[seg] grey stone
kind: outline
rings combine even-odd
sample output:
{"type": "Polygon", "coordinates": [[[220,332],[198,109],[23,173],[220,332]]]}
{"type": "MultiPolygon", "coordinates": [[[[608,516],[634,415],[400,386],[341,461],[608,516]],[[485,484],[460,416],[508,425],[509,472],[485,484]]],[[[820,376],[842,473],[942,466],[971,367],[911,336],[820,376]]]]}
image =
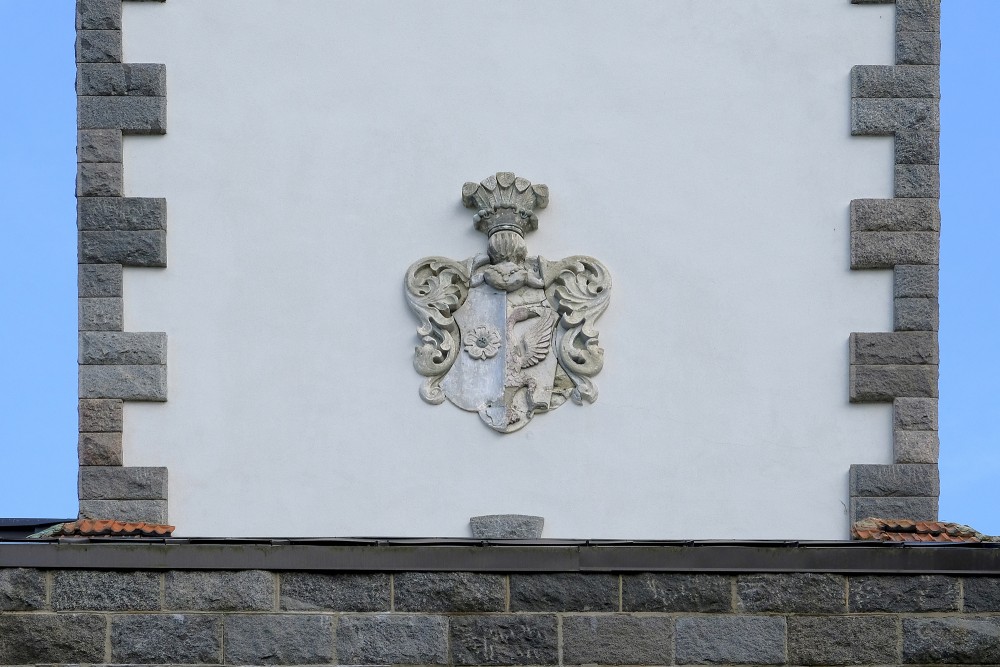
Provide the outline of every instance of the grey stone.
{"type": "Polygon", "coordinates": [[[669,617],[639,617],[620,614],[597,616],[564,616],[562,630],[563,664],[590,664],[665,665],[672,664],[673,629],[673,619],[669,617]]]}
{"type": "MultiPolygon", "coordinates": [[[[850,466],[850,488],[852,496],[884,497],[889,496],[939,496],[939,475],[937,466],[928,464],[855,464],[850,466]]],[[[887,518],[905,518],[903,517],[883,517],[887,518]]]]}
{"type": "Polygon", "coordinates": [[[164,608],[174,610],[209,611],[273,611],[275,587],[273,573],[256,570],[237,571],[169,571],[165,574],[164,597],[164,608]]]}
{"type": "Polygon", "coordinates": [[[122,56],[122,39],[120,30],[78,30],[76,34],[76,59],[78,63],[112,63],[121,62],[122,56]]]}
{"type": "Polygon", "coordinates": [[[903,198],[931,198],[940,197],[940,181],[939,168],[937,164],[897,164],[895,168],[894,191],[896,197],[903,198]]]}
{"type": "Polygon", "coordinates": [[[127,364],[166,364],[167,346],[166,334],[162,332],[80,332],[79,337],[79,364],[127,364]]]}
{"type": "Polygon", "coordinates": [[[888,135],[900,130],[939,131],[940,127],[939,109],[936,99],[920,98],[854,98],[851,103],[851,131],[853,135],[888,135]]]}
{"type": "Polygon", "coordinates": [[[617,611],[619,607],[619,580],[617,575],[607,574],[559,573],[555,574],[510,574],[510,611],[617,611]]]}
{"type": "Polygon", "coordinates": [[[333,574],[298,572],[290,572],[281,574],[280,595],[280,608],[284,610],[318,610],[366,612],[375,611],[390,611],[390,576],[383,573],[363,574],[343,573],[333,574]]]}
{"type": "MultiPolygon", "coordinates": [[[[850,359],[852,364],[892,365],[897,364],[938,364],[938,338],[935,332],[876,332],[874,333],[851,333],[850,338],[850,359]]],[[[98,335],[115,335],[113,334],[94,334],[98,335]]]]}
{"type": "Polygon", "coordinates": [[[77,95],[82,96],[110,96],[163,97],[166,92],[166,83],[165,66],[161,64],[131,63],[80,63],[77,72],[77,95]]]}
{"type": "Polygon", "coordinates": [[[78,164],[76,193],[78,197],[111,197],[120,196],[123,191],[123,177],[122,164],[113,162],[103,163],[82,162],[78,164]]]}
{"type": "Polygon", "coordinates": [[[923,31],[896,31],[896,62],[902,64],[940,64],[940,36],[939,32],[923,31]]]}
{"type": "Polygon", "coordinates": [[[937,331],[939,327],[939,307],[937,298],[895,298],[894,303],[894,330],[899,331],[937,331]]]}
{"type": "Polygon", "coordinates": [[[76,30],[103,30],[107,29],[120,30],[122,26],[122,5],[121,0],[76,0],[76,30]]]}
{"type": "Polygon", "coordinates": [[[540,615],[521,615],[455,616],[450,619],[450,637],[452,662],[457,665],[541,665],[558,663],[558,640],[557,621],[555,615],[540,615]]]}
{"type": "Polygon", "coordinates": [[[645,573],[633,575],[622,575],[622,606],[624,611],[657,612],[728,612],[733,610],[732,591],[732,577],[723,575],[701,574],[672,574],[645,573]]]}
{"type": "Polygon", "coordinates": [[[127,93],[127,87],[124,64],[118,63],[80,63],[77,68],[76,89],[77,95],[84,96],[123,95],[127,93]]]}
{"type": "Polygon", "coordinates": [[[854,199],[850,205],[851,231],[939,231],[941,218],[937,199],[854,199]]]}
{"type": "Polygon", "coordinates": [[[222,620],[219,615],[197,614],[168,614],[151,615],[114,615],[111,622],[111,661],[117,663],[221,663],[222,620]]]}
{"type": "Polygon", "coordinates": [[[129,96],[150,97],[162,97],[166,95],[166,70],[164,64],[139,63],[127,63],[123,65],[126,81],[126,91],[129,96]]]}
{"type": "Polygon", "coordinates": [[[226,663],[262,665],[267,664],[286,664],[299,665],[331,662],[334,656],[333,643],[333,617],[317,615],[278,615],[266,614],[244,615],[233,614],[225,617],[225,638],[224,659],[226,663]]]}
{"type": "Polygon", "coordinates": [[[881,575],[849,577],[849,609],[853,612],[938,612],[957,611],[959,598],[959,580],[955,577],[935,575],[903,576],[881,575]]]}
{"type": "Polygon", "coordinates": [[[894,429],[899,430],[924,431],[938,431],[938,400],[931,398],[897,398],[894,402],[893,417],[894,429]]]}
{"type": "Polygon", "coordinates": [[[359,616],[346,615],[341,617],[337,632],[337,659],[342,664],[403,664],[420,665],[448,663],[448,623],[446,617],[430,615],[385,615],[359,616]]]}
{"type": "Polygon", "coordinates": [[[924,618],[902,618],[903,644],[903,661],[907,663],[987,664],[992,665],[1000,664],[1000,618],[993,616],[974,617],[924,618]]]}
{"type": "Polygon", "coordinates": [[[84,663],[100,663],[104,661],[105,647],[106,620],[103,616],[94,614],[0,614],[0,663],[7,665],[21,665],[45,663],[58,664],[76,661],[84,663]]]}
{"type": "Polygon", "coordinates": [[[741,611],[789,613],[816,612],[836,613],[846,611],[846,581],[844,577],[831,574],[803,573],[789,573],[785,574],[767,574],[741,575],[737,577],[737,609],[741,611]]]}
{"type": "Polygon", "coordinates": [[[933,464],[938,463],[939,447],[939,439],[937,431],[917,431],[895,430],[893,439],[894,447],[894,463],[933,464]]]}
{"type": "Polygon", "coordinates": [[[109,263],[127,266],[160,267],[166,266],[166,236],[163,230],[145,230],[141,231],[79,231],[79,263],[109,263]]]}
{"type": "Polygon", "coordinates": [[[473,537],[479,539],[537,539],[541,538],[545,517],[537,516],[510,514],[471,516],[470,521],[473,537]]]}
{"type": "Polygon", "coordinates": [[[159,609],[160,587],[160,577],[157,573],[139,571],[90,570],[56,570],[53,574],[52,607],[56,611],[79,610],[126,611],[143,611],[159,609]]]}
{"type": "Polygon", "coordinates": [[[939,256],[939,240],[937,232],[851,232],[851,269],[891,268],[898,264],[937,264],[939,256]]]}
{"type": "Polygon", "coordinates": [[[167,384],[166,365],[87,365],[79,367],[79,397],[84,398],[117,398],[128,400],[166,401],[167,397],[167,384]]]}
{"type": "Polygon", "coordinates": [[[785,634],[786,626],[784,617],[776,616],[733,616],[679,617],[676,622],[676,644],[675,659],[678,664],[693,663],[779,664],[786,662],[785,634]]]}
{"type": "Polygon", "coordinates": [[[123,277],[121,265],[109,264],[80,264],[78,268],[78,293],[80,297],[122,297],[123,277]]]}
{"type": "Polygon", "coordinates": [[[940,32],[940,0],[896,0],[896,30],[901,31],[927,31],[940,32]]]}
{"type": "Polygon", "coordinates": [[[967,577],[962,580],[964,590],[963,611],[968,612],[1000,611],[1000,577],[967,577]]]}
{"type": "Polygon", "coordinates": [[[123,466],[122,434],[118,432],[102,432],[86,433],[80,432],[78,440],[78,461],[80,466],[123,466]]]}
{"type": "Polygon", "coordinates": [[[932,98],[940,96],[940,74],[938,66],[928,65],[855,65],[851,71],[852,96],[862,98],[932,98]]]}
{"type": "Polygon", "coordinates": [[[121,400],[115,399],[85,399],[78,402],[79,428],[80,432],[108,432],[121,431],[123,424],[123,404],[121,400]]]}
{"type": "Polygon", "coordinates": [[[166,230],[166,200],[162,198],[129,198],[91,198],[78,200],[78,226],[81,231],[113,231],[166,230]]]}
{"type": "Polygon", "coordinates": [[[46,604],[45,579],[44,575],[40,570],[23,568],[0,568],[0,611],[27,611],[44,609],[46,604]]]}
{"type": "Polygon", "coordinates": [[[82,516],[97,519],[111,519],[123,521],[149,522],[159,524],[166,524],[168,520],[168,509],[166,500],[80,500],[80,512],[82,516]]]}
{"type": "Polygon", "coordinates": [[[86,466],[79,469],[79,499],[100,500],[133,499],[137,500],[150,499],[167,499],[167,467],[124,467],[102,466],[86,466]]]}
{"type": "Polygon", "coordinates": [[[91,163],[122,163],[122,136],[120,130],[84,130],[78,132],[77,151],[78,162],[91,163]]]}
{"type": "Polygon", "coordinates": [[[912,131],[900,130],[895,133],[894,150],[896,164],[938,164],[940,159],[940,150],[938,133],[930,131],[912,131]]]}
{"type": "Polygon", "coordinates": [[[889,518],[902,518],[921,521],[936,521],[938,517],[938,497],[853,497],[850,499],[851,521],[857,521],[868,517],[889,518]]]}
{"type": "Polygon", "coordinates": [[[933,365],[851,365],[850,370],[850,402],[867,402],[890,401],[898,397],[937,397],[938,367],[933,365]]]}
{"type": "Polygon", "coordinates": [[[900,659],[898,652],[899,631],[895,618],[888,616],[789,616],[788,621],[788,639],[789,663],[800,665],[898,664],[900,659]]]}
{"type": "Polygon", "coordinates": [[[505,611],[506,595],[505,579],[502,575],[461,572],[435,573],[409,572],[396,574],[394,578],[394,607],[396,611],[442,612],[505,611]]]}
{"type": "Polygon", "coordinates": [[[123,305],[122,298],[79,298],[78,303],[78,326],[80,331],[120,331],[123,327],[123,305]]]}
{"type": "Polygon", "coordinates": [[[894,294],[895,298],[910,297],[916,297],[937,298],[939,289],[938,266],[934,265],[899,265],[894,268],[894,294]]]}
{"type": "Polygon", "coordinates": [[[78,110],[77,121],[79,129],[119,129],[128,134],[163,134],[166,130],[166,98],[149,96],[142,97],[134,96],[121,97],[115,96],[78,97],[78,110]]]}

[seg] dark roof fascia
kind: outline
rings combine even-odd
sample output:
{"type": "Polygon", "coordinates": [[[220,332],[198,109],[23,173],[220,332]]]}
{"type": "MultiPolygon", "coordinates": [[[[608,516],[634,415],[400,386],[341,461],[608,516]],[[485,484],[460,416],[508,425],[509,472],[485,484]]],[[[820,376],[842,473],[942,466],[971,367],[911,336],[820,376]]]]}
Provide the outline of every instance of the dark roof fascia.
{"type": "Polygon", "coordinates": [[[33,543],[13,542],[0,544],[0,567],[22,567],[72,569],[187,569],[210,570],[256,569],[295,571],[383,571],[556,572],[654,572],[769,573],[806,572],[856,574],[917,574],[1000,575],[1000,544],[825,543],[764,542],[756,543],[677,543],[673,544],[540,542],[412,541],[398,540],[364,544],[310,541],[189,540],[120,538],[108,539],[65,538],[55,541],[33,543]]]}

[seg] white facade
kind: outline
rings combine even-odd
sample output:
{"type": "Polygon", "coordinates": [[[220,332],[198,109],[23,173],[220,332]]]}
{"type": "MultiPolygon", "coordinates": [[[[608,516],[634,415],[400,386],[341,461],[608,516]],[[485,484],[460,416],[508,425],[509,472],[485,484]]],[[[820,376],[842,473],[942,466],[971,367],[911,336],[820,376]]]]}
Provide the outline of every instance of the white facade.
{"type": "Polygon", "coordinates": [[[124,60],[167,64],[169,129],[164,137],[128,137],[125,143],[126,195],[168,199],[168,268],[125,271],[125,331],[166,331],[169,339],[169,401],[125,404],[125,464],[169,468],[169,511],[178,535],[466,536],[469,516],[498,513],[542,514],[546,537],[845,539],[850,464],[892,462],[890,406],[848,404],[848,333],[892,330],[891,272],[850,272],[848,206],[851,199],[892,197],[892,138],[850,137],[849,74],[852,64],[893,63],[893,6],[853,6],[845,0],[676,0],[524,3],[171,0],[167,4],[125,3],[124,60]],[[506,169],[551,188],[551,202],[528,240],[529,253],[551,258],[591,254],[611,268],[614,284],[611,307],[598,324],[606,359],[597,402],[540,415],[521,431],[501,436],[455,406],[424,404],[411,363],[416,322],[403,300],[402,275],[411,262],[429,254],[464,259],[486,248],[460,201],[461,185],[506,169]]]}

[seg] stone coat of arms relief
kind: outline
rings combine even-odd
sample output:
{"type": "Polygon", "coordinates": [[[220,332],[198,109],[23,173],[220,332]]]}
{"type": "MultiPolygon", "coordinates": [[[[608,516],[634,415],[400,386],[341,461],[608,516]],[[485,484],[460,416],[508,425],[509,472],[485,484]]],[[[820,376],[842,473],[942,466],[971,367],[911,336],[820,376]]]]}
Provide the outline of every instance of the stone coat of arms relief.
{"type": "Polygon", "coordinates": [[[547,207],[548,188],[503,171],[478,183],[465,183],[462,193],[463,205],[478,212],[473,217],[477,229],[488,236],[488,251],[460,262],[439,256],[423,258],[409,267],[405,278],[406,298],[421,322],[417,330],[423,342],[415,350],[414,367],[426,379],[419,390],[423,400],[436,405],[447,399],[462,409],[477,412],[488,427],[505,434],[521,429],[537,413],[556,409],[569,398],[579,404],[596,401],[598,388],[592,379],[603,367],[603,356],[594,322],[608,307],[611,282],[606,266],[589,256],[573,256],[556,261],[528,255],[524,235],[538,228],[537,210],[547,207]]]}

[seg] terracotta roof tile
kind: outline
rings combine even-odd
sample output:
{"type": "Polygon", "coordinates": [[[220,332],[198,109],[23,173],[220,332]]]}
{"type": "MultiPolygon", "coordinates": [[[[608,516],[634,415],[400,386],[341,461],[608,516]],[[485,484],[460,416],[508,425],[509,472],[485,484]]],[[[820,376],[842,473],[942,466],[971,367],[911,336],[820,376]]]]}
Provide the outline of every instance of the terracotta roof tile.
{"type": "Polygon", "coordinates": [[[1000,541],[1000,538],[985,535],[966,525],[954,523],[934,521],[917,521],[906,519],[885,519],[869,517],[852,524],[852,539],[891,542],[900,542],[975,543],[1000,541]]]}
{"type": "Polygon", "coordinates": [[[134,536],[157,537],[169,537],[176,526],[141,522],[125,522],[110,520],[81,519],[74,522],[64,523],[59,530],[55,532],[53,536],[134,536]]]}

